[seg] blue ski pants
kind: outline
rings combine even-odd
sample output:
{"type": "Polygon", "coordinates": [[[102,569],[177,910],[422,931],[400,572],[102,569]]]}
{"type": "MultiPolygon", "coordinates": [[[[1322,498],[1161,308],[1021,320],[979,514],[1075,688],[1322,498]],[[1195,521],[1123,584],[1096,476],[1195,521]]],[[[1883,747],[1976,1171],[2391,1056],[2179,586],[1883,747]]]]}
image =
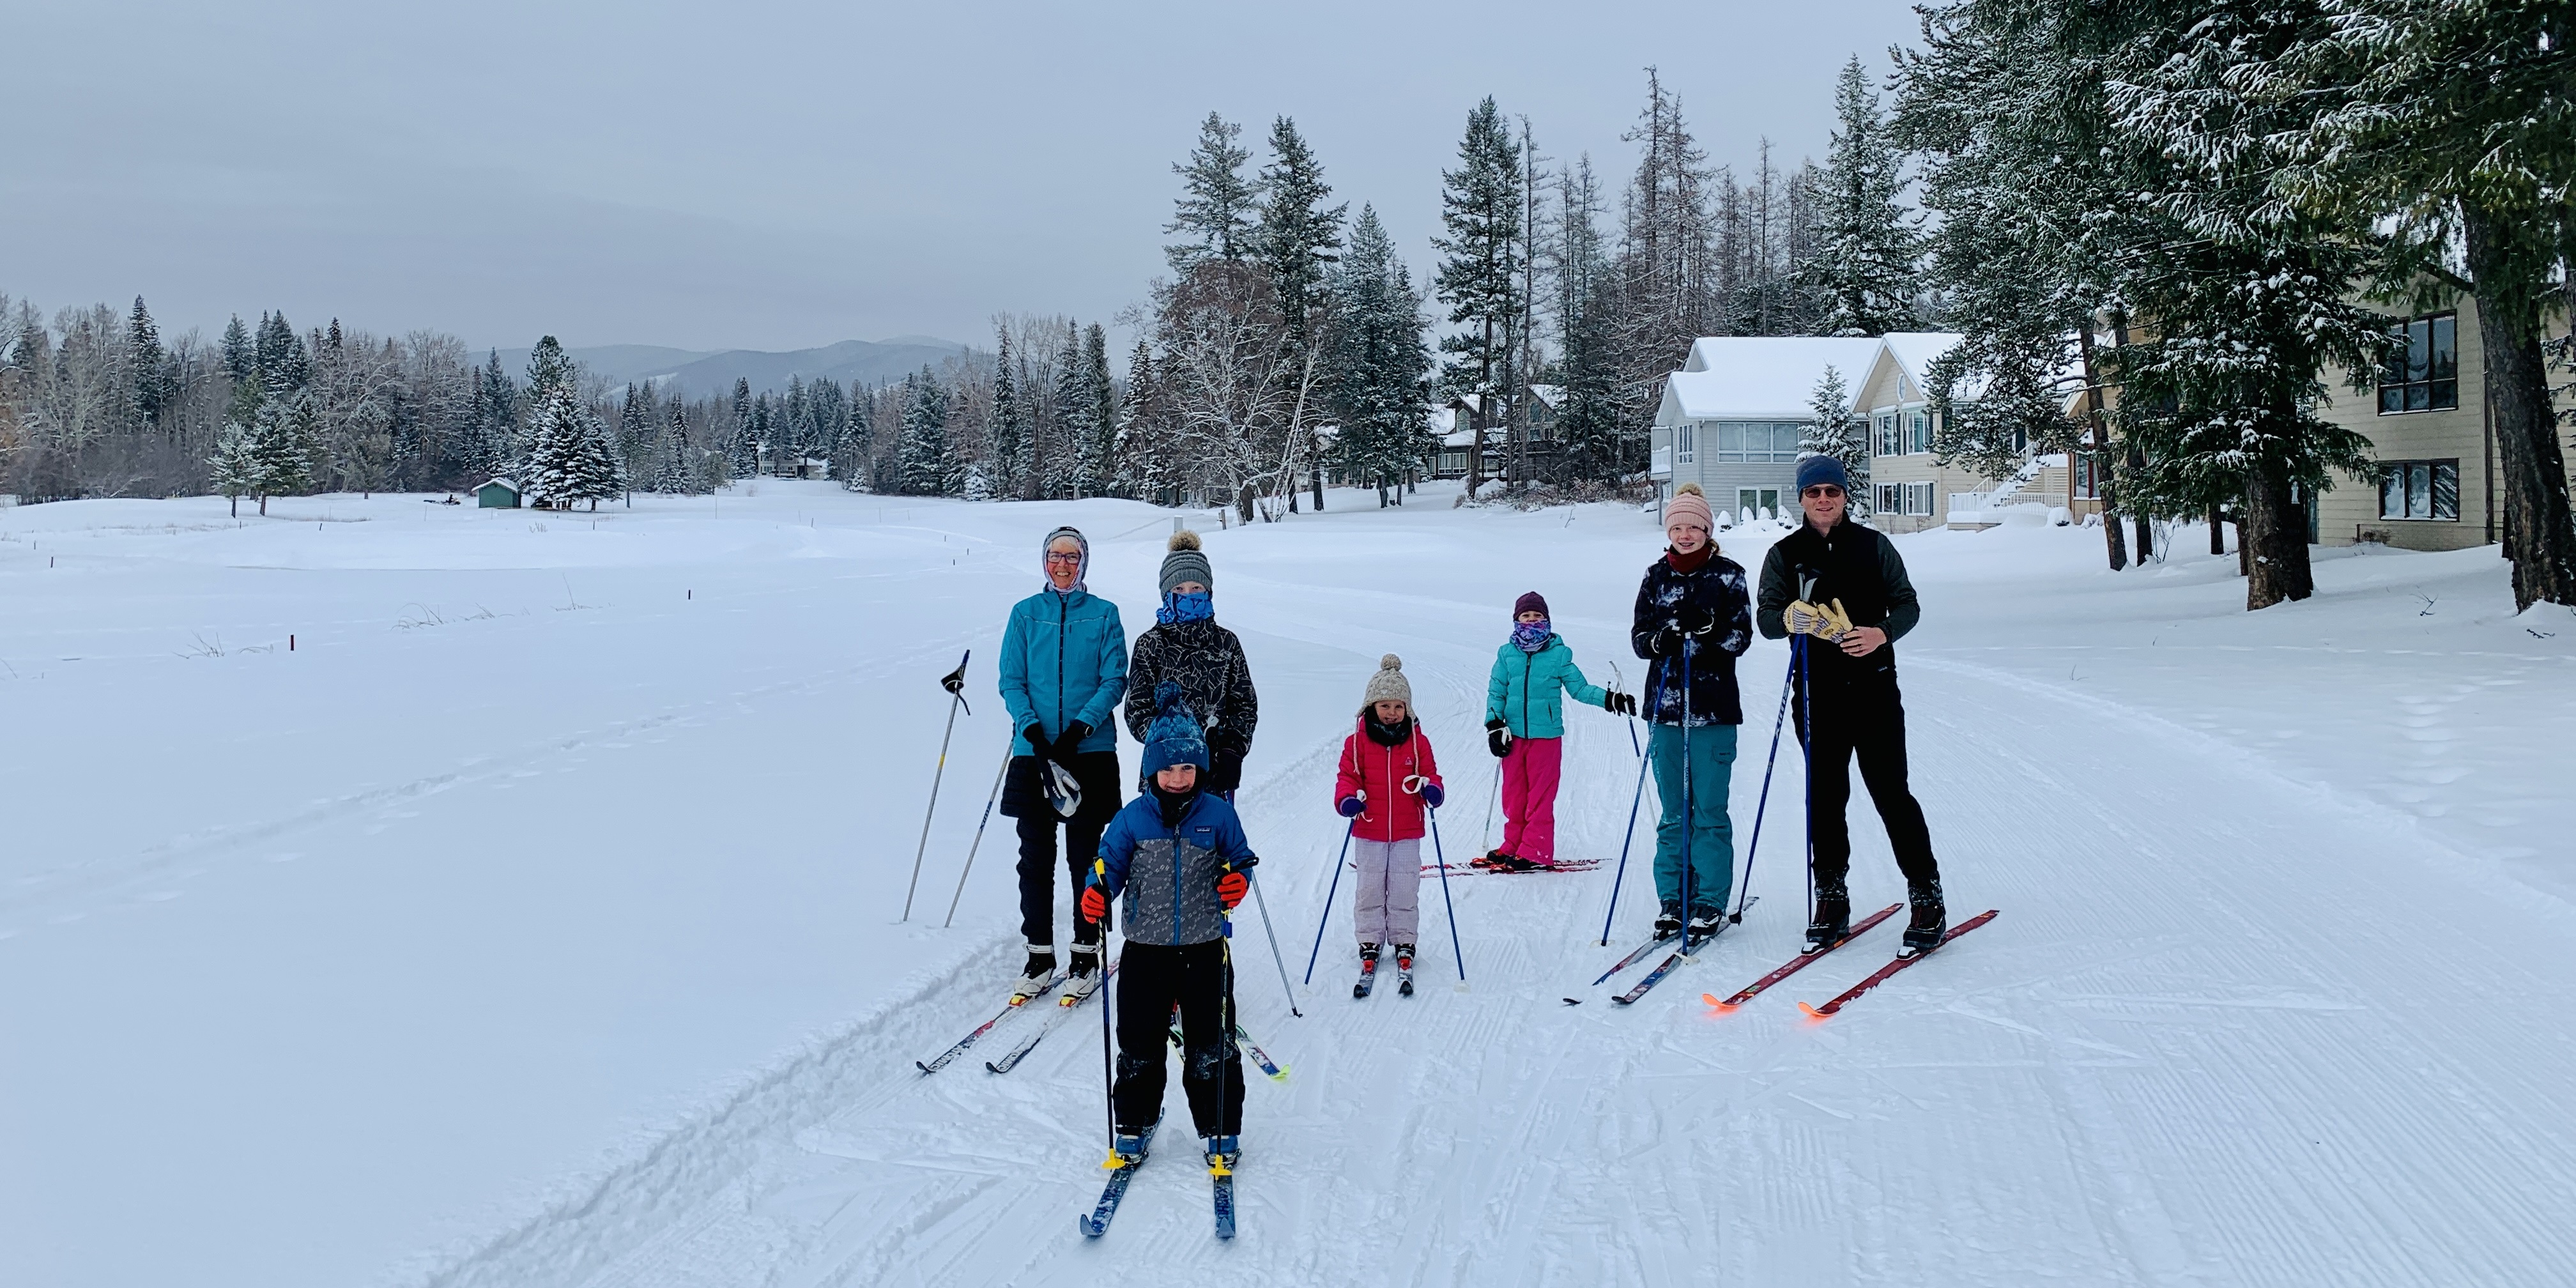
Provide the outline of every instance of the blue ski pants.
{"type": "Polygon", "coordinates": [[[1684,731],[1680,726],[1657,724],[1652,729],[1649,751],[1660,804],[1654,873],[1659,901],[1668,906],[1683,903],[1685,851],[1689,857],[1690,911],[1724,909],[1731,892],[1733,861],[1729,790],[1739,731],[1735,725],[1702,725],[1687,730],[1689,818],[1685,821],[1684,731]]]}

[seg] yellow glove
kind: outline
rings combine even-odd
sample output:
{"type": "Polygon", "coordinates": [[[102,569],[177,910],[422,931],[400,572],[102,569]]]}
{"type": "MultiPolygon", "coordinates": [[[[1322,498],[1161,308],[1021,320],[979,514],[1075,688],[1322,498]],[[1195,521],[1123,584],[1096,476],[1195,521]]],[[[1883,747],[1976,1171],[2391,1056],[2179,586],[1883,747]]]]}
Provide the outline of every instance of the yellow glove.
{"type": "Polygon", "coordinates": [[[1838,599],[1831,601],[1830,607],[1816,609],[1821,619],[1821,628],[1814,633],[1829,642],[1837,642],[1854,629],[1854,624],[1838,599]]]}
{"type": "Polygon", "coordinates": [[[1801,601],[1790,604],[1783,615],[1790,633],[1811,635],[1834,643],[1853,628],[1849,617],[1837,598],[1828,608],[1801,601]]]}

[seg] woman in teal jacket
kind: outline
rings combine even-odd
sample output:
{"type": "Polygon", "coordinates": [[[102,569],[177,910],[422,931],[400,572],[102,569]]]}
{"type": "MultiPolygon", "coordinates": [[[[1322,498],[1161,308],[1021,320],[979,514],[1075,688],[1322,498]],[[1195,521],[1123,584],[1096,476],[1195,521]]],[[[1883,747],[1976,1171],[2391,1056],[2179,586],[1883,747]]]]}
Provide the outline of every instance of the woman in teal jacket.
{"type": "MultiPolygon", "coordinates": [[[[1000,694],[1016,728],[1000,811],[1017,820],[1021,909],[1029,959],[1012,996],[1023,1000],[1050,987],[1056,974],[1053,901],[1057,827],[1062,824],[1072,891],[1080,890],[1105,828],[1121,807],[1114,714],[1127,682],[1127,649],[1117,606],[1087,591],[1088,542],[1079,531],[1068,526],[1050,531],[1041,547],[1047,580],[1040,591],[1012,607],[1000,656],[1000,694]]],[[[1066,993],[1085,996],[1098,982],[1098,928],[1077,918],[1066,993]]]]}
{"type": "Polygon", "coordinates": [[[1570,647],[1552,631],[1546,601],[1535,591],[1523,594],[1515,604],[1513,637],[1500,647],[1489,681],[1486,725],[1491,752],[1502,760],[1501,794],[1507,820],[1502,845],[1478,862],[1512,871],[1554,866],[1554,802],[1560,780],[1564,695],[1615,713],[1635,713],[1633,697],[1590,684],[1577,667],[1570,647]]]}

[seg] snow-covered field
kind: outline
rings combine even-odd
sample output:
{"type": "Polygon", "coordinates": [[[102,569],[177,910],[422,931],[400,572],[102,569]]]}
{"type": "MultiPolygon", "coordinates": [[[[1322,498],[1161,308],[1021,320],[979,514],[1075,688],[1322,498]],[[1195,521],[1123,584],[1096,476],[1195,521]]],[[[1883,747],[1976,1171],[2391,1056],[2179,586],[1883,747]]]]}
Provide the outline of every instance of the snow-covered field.
{"type": "MultiPolygon", "coordinates": [[[[979,506],[850,496],[827,484],[761,483],[732,495],[568,516],[447,508],[409,497],[292,499],[235,522],[219,501],[97,502],[0,510],[0,784],[0,1284],[83,1286],[1335,1283],[2535,1284],[2568,1280],[2576,1102],[2576,866],[2564,825],[2576,744],[2576,616],[2511,612],[2496,553],[2322,552],[2317,599],[2246,616],[2231,556],[2104,573],[2097,532],[2027,526],[1901,538],[1927,610],[1902,652],[1915,770],[1958,918],[1991,905],[2001,918],[1822,1025],[1797,1013],[1885,960],[1884,928],[1730,1016],[1701,1005],[1791,954],[1801,922],[1794,743],[1783,755],[1746,924],[1632,1010],[1583,984],[1642,933],[1651,899],[1632,870],[1610,950],[1597,947],[1611,872],[1454,882],[1471,991],[1460,992],[1432,892],[1419,997],[1350,1000],[1346,905],[1293,1019],[1253,917],[1238,939],[1245,1024],[1292,1076],[1249,1088],[1240,1240],[1212,1241],[1205,1181],[1184,1152],[1149,1163],[1105,1239],[1080,1238],[1102,1151],[1096,1012],[999,1078],[969,1059],[925,1080],[911,1066],[990,1014],[1016,964],[1008,830],[988,834],[952,930],[939,927],[1007,733],[990,667],[1005,606],[1034,587],[1038,535],[1071,520],[1098,542],[1094,585],[1144,625],[1170,513],[1123,502],[979,506]],[[971,685],[912,922],[898,925],[946,700],[934,681],[972,646],[971,685]]],[[[1341,829],[1325,800],[1333,756],[1377,655],[1401,653],[1452,782],[1448,850],[1477,851],[1492,772],[1478,733],[1484,674],[1516,593],[1536,587],[1596,680],[1618,659],[1636,577],[1659,543],[1633,509],[1461,512],[1430,490],[1400,511],[1337,494],[1327,515],[1207,534],[1221,619],[1243,635],[1265,701],[1243,805],[1282,945],[1302,968],[1341,829]]],[[[1564,852],[1616,860],[1637,766],[1619,721],[1571,712],[1564,852]]],[[[1748,834],[1785,651],[1765,641],[1748,658],[1737,836],[1748,834]]],[[[1871,908],[1902,893],[1873,818],[1856,802],[1855,902],[1871,908]]],[[[1764,536],[1722,538],[1751,567],[1764,536]]]]}

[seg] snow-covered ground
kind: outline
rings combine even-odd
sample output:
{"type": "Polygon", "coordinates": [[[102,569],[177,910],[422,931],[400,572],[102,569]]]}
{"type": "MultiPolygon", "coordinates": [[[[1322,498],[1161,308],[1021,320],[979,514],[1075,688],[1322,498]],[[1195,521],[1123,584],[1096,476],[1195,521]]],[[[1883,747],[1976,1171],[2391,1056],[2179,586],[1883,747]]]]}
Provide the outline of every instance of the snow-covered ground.
{"type": "MultiPolygon", "coordinates": [[[[1247,1283],[2549,1283],[2576,1259],[2562,1198],[2576,1171],[2576,1009],[2565,988],[2576,874],[2563,823],[2576,744],[2576,616],[2511,612],[2495,553],[2322,552],[2317,599],[2247,616],[2230,556],[2105,573],[2097,533],[2026,525],[1901,538],[1927,610],[1902,652],[1916,778],[1959,917],[1991,905],[2001,918],[1823,1025],[1797,1013],[1885,960],[1884,929],[1730,1016],[1701,1005],[1790,954],[1801,922],[1794,746],[1783,754],[1746,924],[1632,1010],[1583,985],[1642,932],[1650,899],[1632,870],[1610,950],[1597,947],[1612,873],[1455,881],[1470,991],[1460,992],[1433,895],[1418,997],[1350,1000],[1346,905],[1293,1019],[1254,918],[1239,939],[1245,1024],[1292,1076],[1250,1087],[1239,1241],[1210,1239],[1206,1183],[1183,1152],[1150,1163],[1103,1241],[1079,1237],[1101,1155],[1098,1029],[1069,1023],[1007,1077],[965,1060],[926,1080],[911,1066],[990,1014],[1015,963],[1008,830],[988,833],[952,929],[939,928],[1007,733],[990,668],[1004,607],[1034,587],[1038,535],[1072,520],[1098,541],[1094,585],[1144,624],[1169,513],[1125,502],[965,506],[766,481],[731,495],[563,517],[328,496],[231,521],[220,501],[96,502],[0,510],[0,784],[0,1282],[12,1285],[745,1285],[1247,1283]],[[934,680],[972,646],[971,685],[912,922],[898,925],[946,700],[934,680]]],[[[1265,705],[1243,804],[1282,945],[1301,969],[1341,829],[1325,801],[1333,754],[1377,655],[1401,653],[1453,784],[1443,839],[1461,857],[1479,844],[1493,763],[1478,746],[1483,677],[1515,593],[1539,588],[1591,674],[1639,676],[1621,641],[1636,577],[1659,543],[1634,510],[1460,511],[1430,490],[1400,511],[1337,494],[1327,515],[1208,534],[1220,618],[1244,636],[1265,705]]],[[[1619,721],[1573,711],[1563,812],[1567,854],[1617,859],[1637,766],[1619,721]]],[[[1748,658],[1737,836],[1748,834],[1785,651],[1766,641],[1748,658]]],[[[1856,803],[1856,901],[1892,903],[1902,890],[1866,804],[1856,803]]],[[[1765,536],[1723,538],[1750,567],[1765,536]]]]}

